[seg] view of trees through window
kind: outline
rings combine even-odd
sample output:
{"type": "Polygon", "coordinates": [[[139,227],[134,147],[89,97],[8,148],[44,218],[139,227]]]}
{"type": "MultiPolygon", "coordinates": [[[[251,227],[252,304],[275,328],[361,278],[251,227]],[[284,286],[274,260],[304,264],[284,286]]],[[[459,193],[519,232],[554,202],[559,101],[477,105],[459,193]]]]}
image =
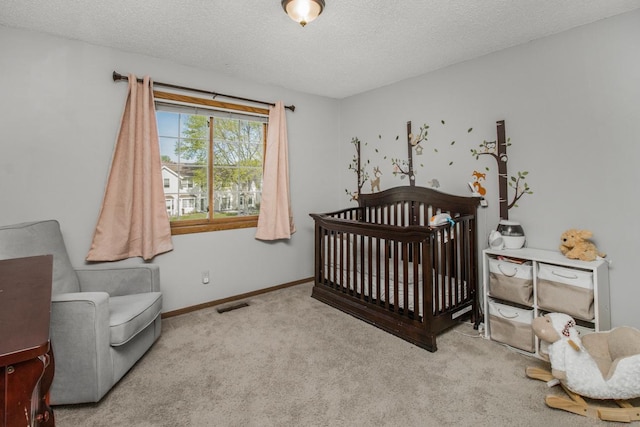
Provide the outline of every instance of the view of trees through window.
{"type": "Polygon", "coordinates": [[[171,221],[204,220],[242,216],[258,215],[261,195],[264,148],[266,125],[264,120],[247,118],[225,117],[158,110],[156,114],[158,126],[166,207],[171,221]]]}

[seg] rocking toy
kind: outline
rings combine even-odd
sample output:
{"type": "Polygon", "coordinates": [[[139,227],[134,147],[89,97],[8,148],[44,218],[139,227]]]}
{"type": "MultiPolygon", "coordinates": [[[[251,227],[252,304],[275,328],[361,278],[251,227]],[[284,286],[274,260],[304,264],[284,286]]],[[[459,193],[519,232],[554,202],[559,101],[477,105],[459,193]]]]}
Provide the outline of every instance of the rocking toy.
{"type": "Polygon", "coordinates": [[[548,394],[545,401],[548,406],[585,416],[609,421],[628,422],[640,419],[640,408],[634,406],[626,400],[640,397],[640,330],[628,327],[618,327],[610,331],[586,334],[581,339],[575,325],[575,320],[566,314],[558,313],[550,313],[532,320],[532,328],[538,338],[548,343],[548,355],[551,366],[551,372],[538,368],[529,367],[526,371],[527,377],[545,381],[551,386],[559,383],[570,399],[548,394]],[[615,401],[618,407],[610,407],[591,404],[584,398],[615,401]]]}

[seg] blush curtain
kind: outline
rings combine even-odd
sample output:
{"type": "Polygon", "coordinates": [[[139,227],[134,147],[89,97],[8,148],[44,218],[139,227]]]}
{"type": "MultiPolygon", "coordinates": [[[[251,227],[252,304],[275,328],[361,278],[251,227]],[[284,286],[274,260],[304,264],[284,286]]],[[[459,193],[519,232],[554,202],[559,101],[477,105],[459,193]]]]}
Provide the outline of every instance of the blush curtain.
{"type": "Polygon", "coordinates": [[[278,101],[275,106],[270,106],[269,121],[263,178],[263,185],[258,223],[255,238],[262,240],[270,240],[289,239],[295,231],[295,227],[290,202],[289,182],[287,130],[285,109],[283,101],[278,101]]]}
{"type": "Polygon", "coordinates": [[[142,82],[138,82],[135,75],[130,73],[128,94],[102,205],[90,250],[86,257],[87,261],[114,261],[134,257],[141,257],[148,261],[158,254],[172,250],[171,231],[165,203],[152,83],[149,76],[145,76],[142,82]]]}

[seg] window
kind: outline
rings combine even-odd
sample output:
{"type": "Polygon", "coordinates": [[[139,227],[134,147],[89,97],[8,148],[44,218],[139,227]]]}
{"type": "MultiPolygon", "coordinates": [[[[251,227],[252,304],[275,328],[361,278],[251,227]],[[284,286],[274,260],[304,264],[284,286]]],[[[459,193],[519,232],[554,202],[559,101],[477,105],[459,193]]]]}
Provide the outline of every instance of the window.
{"type": "Polygon", "coordinates": [[[262,188],[262,176],[268,118],[268,110],[155,91],[156,108],[165,199],[173,234],[179,234],[256,226],[259,212],[262,188]]]}

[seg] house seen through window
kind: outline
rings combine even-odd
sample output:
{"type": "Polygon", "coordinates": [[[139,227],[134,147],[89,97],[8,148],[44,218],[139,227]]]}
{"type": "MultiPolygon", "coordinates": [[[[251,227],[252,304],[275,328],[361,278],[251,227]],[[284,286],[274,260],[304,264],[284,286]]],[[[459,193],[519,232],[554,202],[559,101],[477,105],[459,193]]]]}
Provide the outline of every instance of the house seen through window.
{"type": "Polygon", "coordinates": [[[263,115],[255,115],[244,112],[225,111],[199,106],[167,103],[156,101],[156,115],[158,127],[163,183],[166,207],[174,234],[256,226],[262,191],[262,177],[267,123],[268,119],[263,115]]]}

